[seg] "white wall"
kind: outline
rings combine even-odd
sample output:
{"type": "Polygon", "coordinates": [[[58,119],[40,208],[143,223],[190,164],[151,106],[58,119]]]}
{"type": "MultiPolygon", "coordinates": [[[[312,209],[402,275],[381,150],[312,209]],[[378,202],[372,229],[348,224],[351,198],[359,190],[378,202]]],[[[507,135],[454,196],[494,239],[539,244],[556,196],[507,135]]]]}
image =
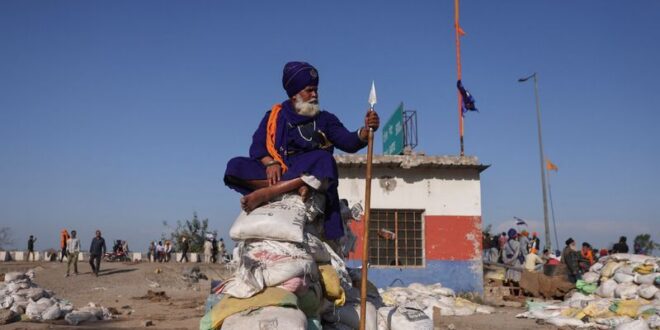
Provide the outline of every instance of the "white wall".
{"type": "MultiPolygon", "coordinates": [[[[477,169],[438,168],[412,168],[408,169],[396,168],[379,168],[373,168],[371,208],[388,208],[425,209],[427,215],[481,216],[481,198],[479,174],[477,169]],[[383,184],[388,181],[386,177],[391,177],[395,183],[393,188],[388,191],[383,184]]],[[[338,188],[340,198],[348,199],[351,206],[359,201],[363,205],[365,190],[365,168],[339,168],[340,179],[338,188]]]]}

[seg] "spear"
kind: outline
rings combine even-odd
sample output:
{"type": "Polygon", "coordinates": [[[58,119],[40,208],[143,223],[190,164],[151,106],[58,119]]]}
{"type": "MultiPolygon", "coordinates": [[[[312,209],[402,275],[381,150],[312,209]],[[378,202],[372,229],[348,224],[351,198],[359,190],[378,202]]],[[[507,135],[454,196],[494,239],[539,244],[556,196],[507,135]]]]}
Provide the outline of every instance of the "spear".
{"type": "MultiPolygon", "coordinates": [[[[361,281],[361,295],[360,318],[359,330],[364,330],[366,323],[367,282],[368,272],[368,261],[369,227],[369,223],[371,207],[371,184],[372,172],[373,150],[373,129],[369,127],[368,141],[367,158],[365,182],[366,183],[365,192],[365,209],[363,229],[363,245],[362,258],[361,281]]],[[[371,91],[370,92],[368,101],[370,105],[369,111],[374,111],[374,107],[377,102],[375,83],[372,81],[371,91]]]]}

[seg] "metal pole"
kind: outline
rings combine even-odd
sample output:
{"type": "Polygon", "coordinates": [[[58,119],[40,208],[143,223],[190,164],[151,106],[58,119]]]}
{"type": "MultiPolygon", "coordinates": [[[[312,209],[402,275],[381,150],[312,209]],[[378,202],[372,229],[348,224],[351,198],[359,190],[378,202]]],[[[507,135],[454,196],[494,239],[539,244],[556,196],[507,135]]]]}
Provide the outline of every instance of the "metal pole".
{"type": "Polygon", "coordinates": [[[541,120],[540,104],[538,92],[537,73],[533,73],[534,83],[534,87],[536,103],[537,120],[538,134],[539,148],[540,154],[541,176],[542,184],[543,206],[544,215],[545,235],[545,242],[547,250],[551,250],[551,243],[549,221],[548,216],[547,193],[546,183],[545,166],[545,160],[542,141],[541,120]]]}
{"type": "MultiPolygon", "coordinates": [[[[454,13],[455,19],[455,37],[456,49],[457,71],[457,80],[462,80],[461,50],[460,52],[460,35],[459,31],[460,27],[459,22],[459,0],[454,0],[455,9],[454,13]]],[[[464,156],[464,126],[462,110],[462,96],[460,92],[461,91],[457,91],[458,99],[459,130],[460,140],[460,156],[464,156]]]]}
{"type": "Polygon", "coordinates": [[[549,169],[547,173],[548,191],[550,203],[550,207],[552,216],[553,228],[556,246],[558,247],[560,246],[559,244],[557,231],[556,226],[556,222],[555,215],[556,217],[554,206],[551,187],[550,174],[550,173],[549,169]]]}

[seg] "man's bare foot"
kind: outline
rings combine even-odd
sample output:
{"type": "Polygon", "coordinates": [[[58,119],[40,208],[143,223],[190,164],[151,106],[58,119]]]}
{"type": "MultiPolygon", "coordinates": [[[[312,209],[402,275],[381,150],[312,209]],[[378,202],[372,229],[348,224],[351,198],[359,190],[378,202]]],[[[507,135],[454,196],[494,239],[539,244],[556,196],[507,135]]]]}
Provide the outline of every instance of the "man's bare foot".
{"type": "Polygon", "coordinates": [[[303,185],[298,189],[298,193],[301,197],[303,203],[307,201],[307,200],[310,196],[310,190],[308,186],[307,185],[303,185]]]}
{"type": "Polygon", "coordinates": [[[269,188],[262,188],[264,189],[259,189],[249,194],[242,197],[240,201],[242,209],[246,212],[250,212],[265,203],[271,199],[271,197],[267,190],[269,188]]]}

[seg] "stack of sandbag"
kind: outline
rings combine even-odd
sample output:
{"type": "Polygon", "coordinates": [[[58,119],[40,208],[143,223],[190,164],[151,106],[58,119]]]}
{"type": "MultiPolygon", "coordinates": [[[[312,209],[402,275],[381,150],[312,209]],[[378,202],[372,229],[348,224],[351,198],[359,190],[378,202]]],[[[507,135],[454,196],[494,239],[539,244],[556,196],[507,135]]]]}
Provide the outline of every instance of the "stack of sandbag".
{"type": "MultiPolygon", "coordinates": [[[[324,195],[314,193],[305,203],[297,194],[287,194],[248,213],[242,212],[235,221],[230,231],[230,237],[237,242],[232,263],[233,275],[212,289],[213,293],[207,300],[207,312],[200,322],[200,329],[245,329],[249,328],[288,329],[339,329],[355,327],[359,322],[359,291],[352,288],[353,281],[343,260],[329,245],[320,239],[323,223],[324,195]]],[[[370,301],[371,307],[367,317],[368,329],[376,329],[376,306],[370,301]]],[[[377,291],[373,296],[378,297],[377,291]]]]}
{"type": "Polygon", "coordinates": [[[380,290],[382,299],[385,306],[379,309],[379,324],[385,329],[432,329],[433,310],[438,307],[442,316],[459,316],[472,315],[476,313],[490,314],[495,311],[494,307],[478,304],[456,296],[454,291],[450,288],[443,287],[441,283],[426,285],[418,283],[412,283],[407,287],[392,287],[380,290]]]}
{"type": "Polygon", "coordinates": [[[4,309],[8,309],[16,315],[21,315],[25,314],[30,320],[39,321],[43,320],[47,321],[65,318],[71,324],[78,324],[84,321],[106,320],[112,318],[111,313],[105,307],[97,307],[93,304],[75,311],[71,302],[62,299],[56,298],[52,291],[43,289],[36,285],[33,281],[35,274],[32,270],[25,273],[19,272],[12,272],[5,274],[4,282],[0,282],[0,307],[4,309]],[[81,319],[81,315],[87,317],[81,319]]]}
{"type": "Polygon", "coordinates": [[[626,329],[656,329],[660,327],[660,259],[651,256],[631,254],[614,254],[602,258],[589,269],[576,284],[577,291],[569,298],[562,302],[540,304],[528,303],[528,310],[516,317],[542,319],[547,323],[559,326],[565,326],[626,329]]]}

